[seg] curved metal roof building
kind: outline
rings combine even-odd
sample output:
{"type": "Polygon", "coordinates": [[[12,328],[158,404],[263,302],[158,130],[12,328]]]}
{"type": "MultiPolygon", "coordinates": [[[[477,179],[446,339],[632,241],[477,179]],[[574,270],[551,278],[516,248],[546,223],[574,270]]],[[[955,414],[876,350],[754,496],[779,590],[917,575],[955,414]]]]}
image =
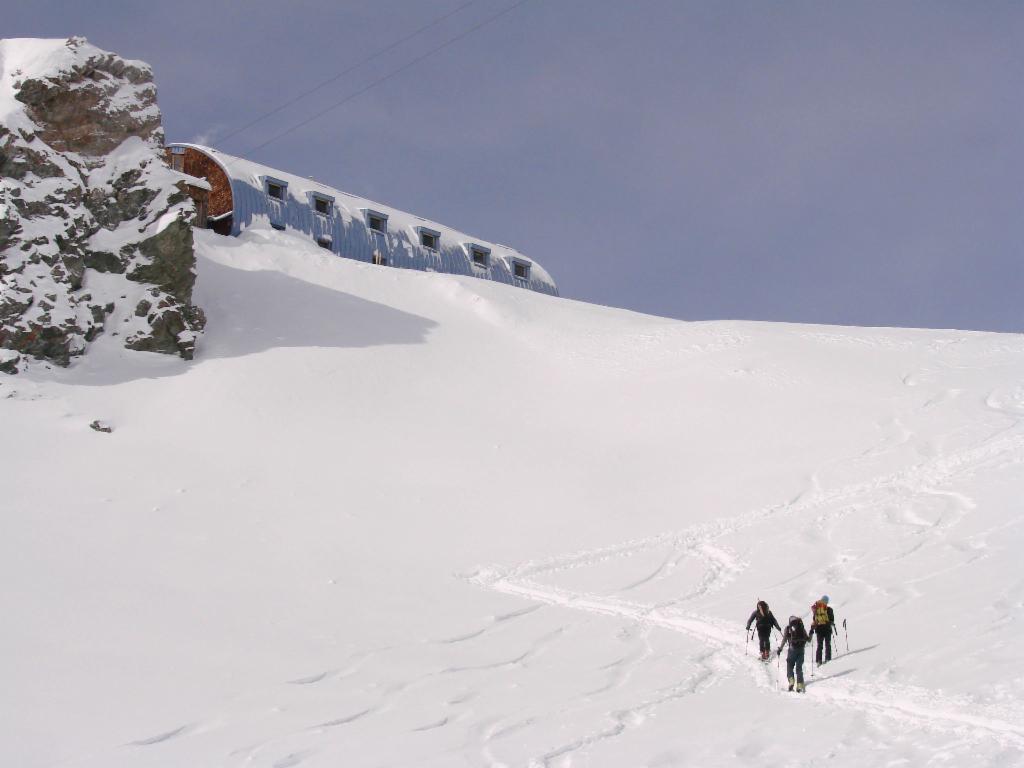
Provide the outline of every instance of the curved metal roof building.
{"type": "Polygon", "coordinates": [[[265,226],[304,233],[321,245],[342,257],[394,267],[467,275],[514,285],[557,296],[559,291],[553,279],[541,265],[510,247],[485,241],[442,225],[307,179],[271,168],[197,144],[180,143],[167,145],[168,160],[174,169],[209,182],[206,219],[212,229],[226,235],[236,235],[250,226],[265,226]]]}

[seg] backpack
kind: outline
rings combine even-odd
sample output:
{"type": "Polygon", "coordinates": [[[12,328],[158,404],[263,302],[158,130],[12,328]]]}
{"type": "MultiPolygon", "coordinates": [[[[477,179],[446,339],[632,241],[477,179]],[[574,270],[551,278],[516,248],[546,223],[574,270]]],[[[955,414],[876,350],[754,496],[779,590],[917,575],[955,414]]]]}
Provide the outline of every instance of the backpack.
{"type": "Polygon", "coordinates": [[[794,618],[787,627],[790,637],[791,644],[795,646],[800,646],[806,643],[810,639],[801,618],[794,618]]]}
{"type": "Polygon", "coordinates": [[[813,624],[816,626],[824,626],[830,624],[828,613],[828,608],[827,604],[821,601],[817,601],[812,605],[813,619],[813,624]]]}

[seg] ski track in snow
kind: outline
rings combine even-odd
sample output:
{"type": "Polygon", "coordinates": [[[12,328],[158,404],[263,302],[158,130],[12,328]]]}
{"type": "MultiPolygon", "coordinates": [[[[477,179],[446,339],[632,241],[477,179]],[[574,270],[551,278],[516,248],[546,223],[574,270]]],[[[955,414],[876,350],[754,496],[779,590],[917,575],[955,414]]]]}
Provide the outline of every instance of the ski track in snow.
{"type": "MultiPolygon", "coordinates": [[[[677,531],[540,560],[531,560],[509,567],[486,567],[465,578],[476,586],[539,603],[617,618],[686,635],[703,643],[714,657],[713,669],[718,675],[740,669],[748,672],[759,689],[776,691],[776,669],[746,655],[736,624],[683,610],[680,604],[721,588],[746,568],[745,563],[714,541],[786,515],[813,514],[816,528],[866,506],[878,508],[891,504],[891,497],[935,497],[943,501],[945,511],[932,521],[907,511],[902,523],[942,534],[957,523],[975,504],[969,497],[941,487],[948,482],[994,466],[1024,463],[1024,435],[1007,435],[1013,426],[980,444],[951,454],[932,457],[908,468],[829,491],[814,486],[791,501],[677,531]],[[542,583],[542,577],[570,569],[589,568],[665,547],[673,550],[651,573],[619,589],[620,594],[666,576],[685,557],[701,558],[707,569],[697,586],[681,598],[654,604],[636,603],[615,595],[582,592],[542,583]]],[[[1005,747],[1024,748],[1024,711],[1017,707],[983,706],[965,697],[955,697],[918,687],[848,679],[854,668],[832,675],[809,679],[815,686],[806,700],[830,705],[967,740],[994,740],[1005,747]],[[829,686],[815,685],[827,679],[829,686]]],[[[638,715],[676,697],[699,691],[707,680],[699,674],[696,681],[681,683],[678,690],[608,715],[610,722],[591,733],[533,759],[531,768],[551,765],[561,757],[621,734],[638,715]]],[[[988,406],[1014,416],[1021,396],[1016,392],[1009,397],[992,394],[988,406]]],[[[915,583],[961,567],[962,563],[920,576],[915,583]]],[[[924,539],[909,550],[892,556],[889,561],[905,558],[927,543],[924,539]]],[[[493,739],[505,732],[496,730],[493,739]]]]}
{"type": "MultiPolygon", "coordinates": [[[[485,623],[421,642],[425,646],[457,648],[483,639],[548,605],[624,620],[641,627],[645,646],[606,664],[607,678],[604,684],[579,693],[565,713],[610,690],[623,690],[653,652],[647,636],[654,627],[699,640],[705,650],[686,660],[696,666],[681,680],[653,691],[631,704],[602,713],[595,722],[527,759],[530,768],[554,768],[573,764],[576,756],[585,761],[588,750],[642,726],[657,708],[702,692],[737,673],[746,674],[760,691],[774,694],[778,685],[775,664],[765,665],[746,653],[735,623],[686,610],[686,603],[720,590],[748,569],[748,564],[720,540],[786,516],[807,515],[814,531],[830,536],[829,525],[868,507],[884,512],[891,524],[931,534],[873,564],[895,561],[939,540],[975,506],[972,498],[943,486],[973,473],[1024,462],[1024,436],[1009,428],[966,450],[927,458],[908,468],[834,489],[823,489],[813,474],[806,488],[789,501],[676,531],[506,567],[485,567],[462,577],[474,585],[531,601],[530,605],[490,617],[485,623]],[[626,581],[610,594],[593,594],[544,583],[545,576],[622,560],[664,548],[670,550],[645,574],[626,581]],[[667,601],[648,603],[627,599],[634,590],[669,577],[681,564],[692,558],[702,562],[703,572],[682,595],[667,601]],[[910,499],[933,499],[922,511],[905,502],[910,499]]],[[[856,680],[854,668],[809,679],[810,693],[799,703],[822,703],[907,728],[916,728],[969,742],[994,741],[1005,747],[1024,750],[1024,713],[1013,706],[982,706],[971,700],[911,686],[856,680]]],[[[289,768],[306,761],[332,740],[335,731],[394,710],[408,693],[453,676],[489,674],[522,667],[565,633],[567,626],[548,626],[518,651],[471,664],[440,664],[424,674],[381,686],[376,703],[282,729],[272,738],[230,754],[230,765],[264,764],[289,768]]],[[[476,747],[487,765],[503,765],[492,751],[503,739],[542,723],[537,714],[511,713],[476,724],[476,747]]],[[[282,681],[283,686],[312,689],[342,681],[362,671],[368,662],[398,648],[384,647],[354,654],[341,666],[282,681]]],[[[127,743],[130,749],[149,750],[205,730],[192,724],[127,743]]],[[[445,729],[464,716],[439,712],[410,725],[408,732],[416,734],[445,729]]],[[[903,582],[895,594],[900,601],[914,595],[914,584],[961,567],[972,558],[903,582]]],[[[989,402],[1013,415],[1017,394],[1010,397],[992,395],[989,402]]],[[[477,694],[471,688],[447,702],[450,707],[471,700],[477,694]]],[[[849,560],[840,551],[831,569],[848,567],[849,560]]],[[[900,446],[910,440],[903,426],[895,422],[900,446]]],[[[983,541],[993,531],[981,531],[970,538],[982,540],[977,557],[983,556],[983,541]]],[[[860,580],[847,570],[848,581],[860,580]]],[[[855,648],[850,656],[871,648],[855,648]]]]}
{"type": "Polygon", "coordinates": [[[608,725],[549,751],[529,761],[528,768],[550,768],[554,763],[570,756],[574,753],[589,748],[602,741],[619,736],[629,728],[641,725],[649,712],[670,701],[698,694],[713,684],[718,674],[731,671],[731,666],[714,661],[713,653],[699,657],[700,669],[688,678],[630,707],[609,713],[608,717],[610,721],[608,725]]]}
{"type": "MultiPolygon", "coordinates": [[[[807,516],[810,526],[797,528],[804,535],[832,538],[832,527],[854,513],[873,508],[904,531],[927,534],[872,562],[872,566],[898,561],[942,540],[975,506],[973,498],[945,487],[951,480],[1024,461],[1024,434],[1014,434],[1024,422],[1024,386],[1007,386],[982,395],[987,410],[1012,422],[973,447],[939,456],[949,435],[934,436],[918,448],[923,458],[915,465],[865,481],[823,489],[819,472],[810,475],[807,487],[788,501],[671,532],[509,566],[488,566],[462,578],[479,587],[530,601],[526,607],[485,618],[479,624],[452,628],[418,644],[452,653],[409,675],[387,655],[418,645],[387,646],[359,652],[329,668],[314,667],[253,698],[273,701],[275,713],[293,707],[296,714],[282,724],[271,724],[262,742],[229,752],[226,764],[294,768],[346,738],[359,739],[425,687],[434,686],[417,713],[401,723],[405,733],[450,733],[467,719],[481,757],[491,767],[505,764],[492,752],[502,741],[546,724],[541,714],[502,704],[503,712],[446,709],[474,701],[505,673],[517,674],[571,628],[553,623],[561,614],[544,612],[543,629],[480,658],[461,659],[463,651],[492,652],[491,638],[548,605],[598,617],[608,617],[637,626],[643,643],[598,668],[605,678],[576,691],[558,714],[570,713],[610,690],[626,695],[654,654],[649,637],[657,629],[696,639],[701,647],[685,659],[692,667],[626,702],[618,701],[540,747],[522,763],[533,768],[552,768],[586,762],[588,751],[643,725],[658,708],[702,693],[737,675],[748,677],[758,692],[775,694],[778,684],[776,664],[766,665],[747,654],[736,623],[686,609],[689,603],[717,592],[748,571],[750,564],[723,543],[727,537],[790,517],[807,516]],[[593,568],[646,554],[657,554],[667,549],[644,573],[622,581],[609,593],[595,593],[547,584],[545,578],[568,570],[593,568]],[[651,602],[629,599],[651,585],[672,578],[684,564],[697,560],[704,571],[669,601],[651,602]],[[322,701],[361,673],[373,680],[354,701],[338,705],[322,701]],[[905,502],[909,499],[928,501],[919,507],[905,502]]],[[[823,704],[896,725],[952,736],[964,742],[992,741],[1016,749],[1024,749],[1024,710],[1018,704],[983,706],[969,698],[913,686],[857,679],[854,667],[832,673],[809,678],[809,695],[785,699],[796,706],[823,704]]],[[[250,723],[257,711],[245,703],[226,718],[190,719],[188,724],[126,743],[119,749],[146,756],[216,730],[250,723]]],[[[963,567],[984,555],[984,542],[998,527],[976,533],[963,542],[965,559],[903,581],[890,592],[897,603],[915,596],[915,585],[963,567]]],[[[898,416],[878,426],[886,431],[883,439],[846,463],[866,462],[911,445],[916,435],[898,416]]],[[[820,343],[870,347],[888,345],[874,338],[818,333],[803,335],[820,343]]],[[[785,372],[757,366],[733,370],[728,375],[757,376],[783,387],[792,381],[785,372]]],[[[856,575],[853,557],[839,550],[829,567],[849,582],[870,583],[856,575]]],[[[683,353],[709,351],[747,344],[747,336],[723,334],[703,346],[696,344],[683,353]]],[[[919,408],[930,409],[958,400],[966,389],[948,388],[927,399],[919,408]]],[[[934,370],[923,369],[903,377],[909,387],[929,378],[934,370]]],[[[664,341],[653,333],[642,340],[654,348],[664,341]]],[[[580,357],[605,355],[598,343],[580,357]]],[[[839,656],[838,660],[874,649],[870,645],[839,656]]],[[[805,576],[805,570],[779,583],[788,584],[805,576]]],[[[117,764],[123,752],[104,762],[117,764]]],[[[680,354],[666,347],[665,356],[680,354]]],[[[37,399],[30,391],[19,397],[37,399]]]]}
{"type": "MultiPolygon", "coordinates": [[[[530,560],[508,568],[498,566],[482,568],[468,578],[475,584],[488,587],[489,582],[513,581],[574,568],[595,566],[610,560],[628,558],[647,551],[668,546],[716,561],[724,571],[741,570],[743,566],[724,550],[711,548],[711,542],[779,517],[809,512],[832,505],[841,505],[878,492],[899,491],[914,493],[938,492],[935,487],[956,477],[982,468],[986,463],[1014,453],[1024,453],[1024,436],[1015,436],[998,439],[954,454],[932,458],[907,469],[867,481],[831,490],[815,489],[801,494],[791,501],[758,509],[732,518],[725,518],[701,524],[679,531],[660,534],[605,547],[572,553],[538,561],[530,560]]],[[[843,510],[828,512],[827,518],[843,514],[843,510]]],[[[1024,454],[1018,460],[1024,462],[1024,454]]]]}

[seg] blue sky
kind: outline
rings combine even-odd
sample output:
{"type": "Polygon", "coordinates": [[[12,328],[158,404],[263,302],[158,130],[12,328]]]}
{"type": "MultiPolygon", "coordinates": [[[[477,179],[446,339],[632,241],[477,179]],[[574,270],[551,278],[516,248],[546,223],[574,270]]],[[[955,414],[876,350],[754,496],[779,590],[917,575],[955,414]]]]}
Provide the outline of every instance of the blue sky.
{"type": "Polygon", "coordinates": [[[677,0],[532,0],[277,142],[252,148],[499,12],[516,0],[477,0],[428,31],[253,128],[220,144],[219,137],[467,2],[463,0],[246,1],[56,3],[0,1],[4,37],[85,35],[96,45],[154,65],[168,139],[200,140],[519,248],[548,267],[568,297],[687,319],[735,319],[1024,331],[1024,3],[847,3],[681,2],[677,0]]]}

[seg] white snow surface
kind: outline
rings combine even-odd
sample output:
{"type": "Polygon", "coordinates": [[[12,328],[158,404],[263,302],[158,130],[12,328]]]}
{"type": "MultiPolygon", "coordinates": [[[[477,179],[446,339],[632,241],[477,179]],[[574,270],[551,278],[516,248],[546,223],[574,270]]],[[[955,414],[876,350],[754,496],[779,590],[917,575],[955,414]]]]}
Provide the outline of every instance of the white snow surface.
{"type": "Polygon", "coordinates": [[[474,279],[390,269],[334,258],[298,236],[253,229],[234,239],[199,231],[197,300],[210,319],[194,362],[124,350],[106,334],[67,371],[40,367],[0,380],[0,467],[3,695],[0,699],[0,764],[23,768],[427,766],[1019,766],[1024,764],[1024,573],[1019,562],[1024,540],[1024,338],[1013,335],[726,322],[685,323],[568,301],[474,279]],[[836,660],[812,674],[806,695],[780,693],[777,661],[764,666],[746,646],[743,625],[759,597],[784,621],[824,593],[848,628],[836,660]],[[114,429],[109,435],[88,428],[95,419],[114,429]]]}

